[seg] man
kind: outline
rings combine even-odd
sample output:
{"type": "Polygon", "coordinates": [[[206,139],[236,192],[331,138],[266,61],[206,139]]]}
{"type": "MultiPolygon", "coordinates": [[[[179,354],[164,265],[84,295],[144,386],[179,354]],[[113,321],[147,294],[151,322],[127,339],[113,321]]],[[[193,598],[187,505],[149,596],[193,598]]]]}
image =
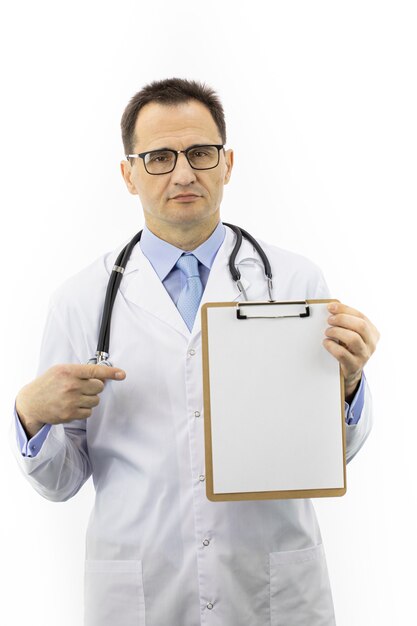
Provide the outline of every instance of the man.
{"type": "MultiPolygon", "coordinates": [[[[335,623],[330,589],[320,533],[311,500],[211,502],[205,496],[203,416],[199,302],[240,300],[242,295],[228,273],[228,261],[235,234],[219,221],[223,186],[229,182],[233,165],[233,151],[223,149],[226,139],[223,109],[214,91],[193,81],[171,79],[146,85],[129,103],[121,120],[126,159],[120,165],[129,192],[139,195],[146,223],[140,244],[134,248],[121,282],[112,316],[111,361],[124,369],[84,364],[95,351],[106,284],[120,249],[103,257],[64,284],[54,295],[44,335],[38,377],[20,391],[16,399],[17,459],[35,489],[49,500],[63,501],[73,496],[92,473],[97,499],[88,529],[86,562],[85,617],[87,626],[192,626],[210,624],[221,626],[329,626],[335,623]]],[[[378,331],[363,314],[344,304],[334,306],[322,345],[341,363],[346,388],[347,460],[353,458],[370,431],[370,396],[362,370],[377,344],[378,331]]],[[[274,297],[278,301],[330,297],[320,270],[304,257],[264,244],[276,277],[274,297]]],[[[265,285],[253,247],[245,241],[238,257],[249,300],[267,300],[265,285]]]]}

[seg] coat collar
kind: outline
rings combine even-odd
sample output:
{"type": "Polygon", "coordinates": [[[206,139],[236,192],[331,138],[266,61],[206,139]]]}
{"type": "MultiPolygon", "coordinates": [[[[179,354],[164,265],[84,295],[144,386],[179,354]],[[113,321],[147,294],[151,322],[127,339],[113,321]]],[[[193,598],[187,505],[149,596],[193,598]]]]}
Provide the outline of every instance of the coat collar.
{"type": "MultiPolygon", "coordinates": [[[[179,312],[151,264],[137,244],[133,250],[122,279],[119,289],[123,297],[169,325],[189,340],[201,331],[201,305],[207,302],[229,302],[243,299],[236,285],[231,276],[228,263],[235,241],[235,236],[232,230],[226,226],[226,236],[214,260],[191,334],[179,312]]],[[[243,258],[247,259],[254,256],[253,248],[245,239],[237,256],[236,263],[243,258]]],[[[119,251],[118,249],[117,254],[112,254],[107,268],[109,272],[119,251]]],[[[241,280],[245,289],[249,288],[250,282],[242,276],[241,280]]]]}

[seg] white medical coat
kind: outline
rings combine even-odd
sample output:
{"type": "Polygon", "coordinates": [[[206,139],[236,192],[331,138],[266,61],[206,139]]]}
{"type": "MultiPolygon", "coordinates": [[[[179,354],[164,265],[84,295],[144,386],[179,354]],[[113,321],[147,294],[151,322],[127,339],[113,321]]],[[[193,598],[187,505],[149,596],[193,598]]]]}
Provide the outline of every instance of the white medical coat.
{"type": "MultiPolygon", "coordinates": [[[[96,494],[87,534],[85,578],[85,626],[331,626],[336,624],[323,546],[312,502],[306,499],[269,501],[211,502],[206,498],[204,447],[200,315],[199,311],[191,334],[153,268],[137,244],[128,263],[114,307],[110,342],[111,362],[127,372],[125,381],[107,381],[100,403],[88,420],[53,426],[37,457],[23,457],[16,445],[16,457],[27,478],[41,495],[56,502],[72,498],[92,473],[96,494]]],[[[60,287],[52,298],[41,349],[39,373],[57,363],[84,363],[95,353],[105,289],[119,249],[95,262],[60,287]]],[[[306,258],[261,242],[270,260],[274,278],[274,298],[280,301],[330,297],[320,270],[306,258]]],[[[229,273],[228,260],[235,240],[229,227],[215,260],[201,301],[235,301],[242,299],[229,273]]],[[[244,241],[237,259],[249,300],[268,300],[262,264],[250,243],[244,241]]],[[[371,397],[366,386],[364,408],[358,425],[346,426],[348,462],[364,443],[371,427],[371,397]]]]}

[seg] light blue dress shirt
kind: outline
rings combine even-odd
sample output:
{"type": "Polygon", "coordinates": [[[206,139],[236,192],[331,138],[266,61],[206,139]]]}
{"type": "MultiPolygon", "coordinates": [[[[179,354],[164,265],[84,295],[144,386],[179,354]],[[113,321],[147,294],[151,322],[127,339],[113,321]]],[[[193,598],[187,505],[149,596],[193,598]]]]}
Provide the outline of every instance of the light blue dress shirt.
{"type": "MultiPolygon", "coordinates": [[[[176,306],[180,294],[186,282],[185,275],[175,266],[180,256],[185,252],[190,252],[178,248],[156,236],[145,225],[139,245],[143,253],[151,264],[176,306]]],[[[211,268],[218,251],[224,240],[226,232],[225,227],[220,221],[216,228],[208,239],[192,252],[199,262],[198,266],[203,289],[205,288],[211,268]]],[[[18,442],[22,455],[32,457],[36,456],[46,438],[51,426],[46,424],[35,436],[28,440],[15,409],[16,429],[18,442]]],[[[359,421],[364,402],[364,374],[361,383],[350,405],[345,402],[345,418],[348,425],[355,424],[359,421]]]]}
{"type": "MultiPolygon", "coordinates": [[[[162,240],[155,235],[145,226],[142,235],[140,242],[141,250],[148,259],[175,304],[177,303],[180,294],[186,282],[185,275],[175,266],[180,256],[185,252],[190,252],[178,248],[167,242],[162,240]]],[[[224,240],[226,232],[225,227],[220,221],[216,228],[208,239],[192,252],[199,262],[198,266],[201,280],[204,289],[206,285],[211,268],[218,251],[224,240]]]]}

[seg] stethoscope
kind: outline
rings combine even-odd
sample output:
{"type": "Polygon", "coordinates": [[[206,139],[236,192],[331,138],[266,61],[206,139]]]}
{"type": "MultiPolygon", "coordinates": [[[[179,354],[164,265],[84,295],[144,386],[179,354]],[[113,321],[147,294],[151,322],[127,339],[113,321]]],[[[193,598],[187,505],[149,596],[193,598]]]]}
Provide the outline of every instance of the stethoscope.
{"type": "MultiPolygon", "coordinates": [[[[134,247],[141,239],[142,231],[141,229],[122,250],[119,254],[112,269],[106,292],[100,329],[96,353],[88,362],[90,364],[99,364],[111,366],[109,359],[109,350],[111,318],[114,302],[128,261],[134,247]]],[[[229,268],[232,278],[246,301],[249,301],[244,287],[241,281],[241,274],[235,263],[236,257],[241,247],[243,238],[247,239],[257,251],[263,262],[269,297],[269,301],[273,303],[272,288],[273,290],[271,265],[264,251],[260,245],[248,232],[241,228],[231,224],[222,222],[233,230],[236,236],[236,240],[234,248],[229,259],[229,268]]]]}

